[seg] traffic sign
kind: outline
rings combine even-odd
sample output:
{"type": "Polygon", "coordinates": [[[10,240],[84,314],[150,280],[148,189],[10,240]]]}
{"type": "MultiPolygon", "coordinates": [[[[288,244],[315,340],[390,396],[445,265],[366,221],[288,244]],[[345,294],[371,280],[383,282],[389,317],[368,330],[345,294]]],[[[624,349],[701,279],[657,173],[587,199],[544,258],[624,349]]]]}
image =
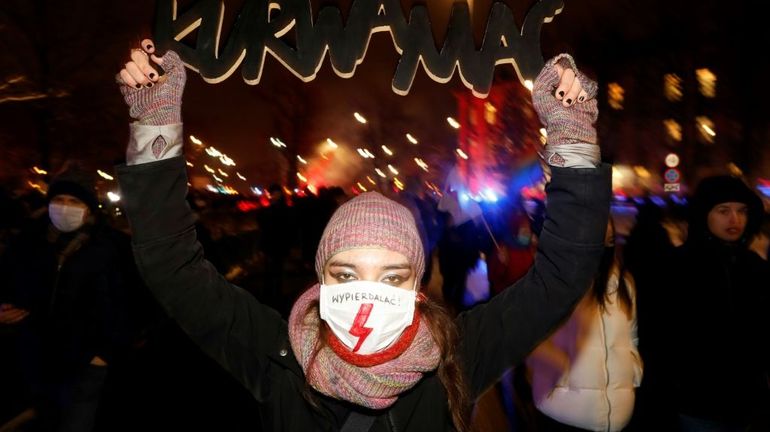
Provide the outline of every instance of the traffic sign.
{"type": "Polygon", "coordinates": [[[674,153],[670,153],[665,157],[665,162],[666,166],[670,168],[674,168],[678,166],[680,162],[680,159],[678,155],[674,153]]]}
{"type": "Polygon", "coordinates": [[[665,183],[664,186],[664,191],[667,192],[679,192],[680,190],[680,183],[665,183]]]}
{"type": "Polygon", "coordinates": [[[681,178],[681,173],[675,168],[670,168],[664,172],[664,177],[667,183],[679,183],[679,182],[681,178]]]}

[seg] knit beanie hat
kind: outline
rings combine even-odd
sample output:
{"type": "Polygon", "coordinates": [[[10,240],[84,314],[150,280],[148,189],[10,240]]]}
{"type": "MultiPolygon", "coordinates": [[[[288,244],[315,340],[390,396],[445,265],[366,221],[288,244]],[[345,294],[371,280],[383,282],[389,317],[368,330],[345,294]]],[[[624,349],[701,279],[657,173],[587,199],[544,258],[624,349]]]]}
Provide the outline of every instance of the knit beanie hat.
{"type": "Polygon", "coordinates": [[[368,192],[359,195],[338,208],[331,218],[325,229],[320,241],[315,260],[315,267],[319,280],[323,280],[323,269],[327,261],[336,254],[347,250],[361,248],[382,248],[403,254],[414,268],[416,280],[421,280],[425,270],[425,260],[423,246],[413,215],[406,207],[376,192],[368,192]]]}
{"type": "Polygon", "coordinates": [[[741,180],[735,177],[727,176],[714,176],[703,179],[698,185],[691,202],[690,222],[691,232],[696,233],[701,232],[706,234],[708,213],[717,205],[728,202],[738,202],[748,205],[748,221],[744,234],[744,238],[748,238],[757,232],[762,215],[763,207],[760,198],[741,180]]]}
{"type": "Polygon", "coordinates": [[[93,213],[98,209],[98,200],[95,191],[95,180],[93,175],[83,169],[76,167],[70,167],[59,174],[53,179],[49,186],[47,194],[47,198],[49,202],[55,196],[64,194],[73,196],[77,198],[87,205],[93,213]]]}

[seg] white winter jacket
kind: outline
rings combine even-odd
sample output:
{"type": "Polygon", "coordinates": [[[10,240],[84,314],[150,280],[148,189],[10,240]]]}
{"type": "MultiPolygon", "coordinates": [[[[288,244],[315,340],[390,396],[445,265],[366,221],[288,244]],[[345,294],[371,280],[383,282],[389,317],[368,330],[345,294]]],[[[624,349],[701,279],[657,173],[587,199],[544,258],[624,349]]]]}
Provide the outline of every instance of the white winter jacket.
{"type": "Polygon", "coordinates": [[[625,279],[632,301],[632,316],[628,317],[619,304],[617,299],[618,277],[616,267],[608,280],[606,310],[602,313],[591,290],[582,299],[567,322],[537,348],[526,362],[532,373],[532,386],[535,405],[542,413],[563,424],[594,431],[620,431],[627,425],[633,412],[636,388],[642,380],[642,364],[637,348],[635,293],[632,279],[626,275],[625,279]]]}

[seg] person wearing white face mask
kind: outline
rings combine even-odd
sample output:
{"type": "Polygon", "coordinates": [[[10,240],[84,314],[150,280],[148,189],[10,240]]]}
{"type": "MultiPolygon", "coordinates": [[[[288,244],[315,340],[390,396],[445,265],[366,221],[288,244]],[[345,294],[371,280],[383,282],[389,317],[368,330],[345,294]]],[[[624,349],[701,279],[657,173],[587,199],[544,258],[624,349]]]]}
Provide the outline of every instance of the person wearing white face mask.
{"type": "Polygon", "coordinates": [[[187,185],[180,107],[187,73],[179,56],[171,51],[158,58],[153,42],[145,39],[116,78],[133,119],[126,164],[117,168],[124,204],[133,232],[134,252],[144,279],[159,302],[197,344],[251,393],[258,404],[262,431],[468,431],[471,403],[511,365],[517,363],[564,317],[586,291],[601,254],[609,210],[611,168],[600,161],[594,126],[597,117],[596,84],[578,72],[570,56],[561,55],[548,62],[535,82],[532,100],[549,134],[544,157],[551,166],[547,215],[533,269],[520,281],[491,300],[453,319],[434,301],[420,294],[420,281],[425,270],[425,255],[414,217],[405,207],[375,192],[363,193],[340,207],[332,217],[321,239],[314,264],[319,281],[296,300],[288,321],[243,290],[230,284],[205,260],[193,226],[193,215],[185,200],[187,185]],[[166,72],[159,78],[157,65],[166,72]]]}
{"type": "Polygon", "coordinates": [[[91,430],[108,368],[118,352],[127,345],[128,331],[122,310],[126,285],[137,278],[128,273],[132,267],[127,257],[128,241],[126,236],[109,227],[99,219],[93,173],[71,166],[53,178],[48,190],[48,216],[31,221],[28,227],[11,243],[2,263],[3,282],[0,291],[0,325],[8,326],[18,337],[17,349],[8,350],[9,355],[18,356],[24,389],[18,400],[33,412],[39,427],[45,430],[91,430]]]}
{"type": "Polygon", "coordinates": [[[89,212],[88,206],[80,200],[71,195],[61,194],[52,198],[49,205],[48,214],[52,224],[59,231],[63,233],[69,233],[80,229],[86,222],[89,212]]]}
{"type": "Polygon", "coordinates": [[[78,230],[86,224],[93,224],[95,213],[98,209],[98,200],[95,193],[94,177],[80,168],[69,168],[55,177],[49,186],[47,194],[49,203],[48,214],[52,224],[60,233],[70,233],[78,230]]]}

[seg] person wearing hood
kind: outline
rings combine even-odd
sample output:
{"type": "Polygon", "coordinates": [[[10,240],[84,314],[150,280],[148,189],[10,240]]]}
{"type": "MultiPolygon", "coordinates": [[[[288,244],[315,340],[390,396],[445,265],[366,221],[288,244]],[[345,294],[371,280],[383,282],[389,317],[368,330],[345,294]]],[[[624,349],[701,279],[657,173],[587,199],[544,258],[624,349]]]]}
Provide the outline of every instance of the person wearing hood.
{"type": "Polygon", "coordinates": [[[17,399],[34,407],[35,416],[44,429],[88,431],[93,427],[100,394],[109,365],[126,341],[128,331],[122,320],[121,307],[127,281],[132,279],[125,272],[128,253],[128,237],[101,222],[93,175],[76,166],[70,166],[52,180],[47,193],[48,207],[47,217],[34,220],[11,244],[2,264],[4,280],[0,295],[0,325],[11,326],[18,336],[18,352],[26,393],[17,399]]]}
{"type": "Polygon", "coordinates": [[[698,186],[691,202],[688,239],[675,251],[667,279],[669,292],[674,300],[669,314],[671,321],[669,348],[671,359],[672,400],[682,431],[734,431],[755,430],[762,414],[768,411],[769,330],[767,293],[770,274],[760,258],[748,248],[748,243],[758,230],[763,211],[761,202],[757,195],[739,179],[727,176],[705,178],[698,186]]]}
{"type": "Polygon", "coordinates": [[[118,168],[118,176],[133,234],[134,253],[144,280],[170,316],[178,322],[194,342],[248,390],[258,403],[262,431],[467,431],[472,402],[511,365],[519,361],[565,317],[586,291],[599,262],[609,210],[611,168],[600,161],[594,125],[597,116],[596,85],[578,72],[570,56],[562,55],[548,62],[534,84],[533,102],[548,130],[547,162],[552,165],[552,180],[547,188],[548,212],[533,269],[514,286],[453,320],[442,307],[419,291],[425,268],[425,252],[414,217],[407,208],[375,192],[364,193],[338,207],[324,231],[314,260],[318,281],[294,303],[288,321],[243,290],[229,283],[205,260],[195,234],[191,212],[184,198],[187,192],[186,164],[182,151],[181,102],[186,76],[181,58],[171,50],[158,58],[152,41],[145,39],[117,78],[133,119],[126,164],[118,168]],[[156,66],[161,65],[165,73],[160,79],[156,66]]]}

